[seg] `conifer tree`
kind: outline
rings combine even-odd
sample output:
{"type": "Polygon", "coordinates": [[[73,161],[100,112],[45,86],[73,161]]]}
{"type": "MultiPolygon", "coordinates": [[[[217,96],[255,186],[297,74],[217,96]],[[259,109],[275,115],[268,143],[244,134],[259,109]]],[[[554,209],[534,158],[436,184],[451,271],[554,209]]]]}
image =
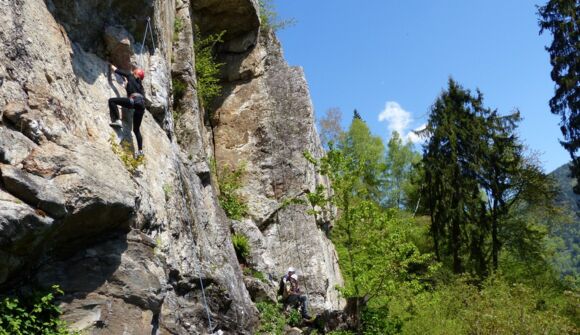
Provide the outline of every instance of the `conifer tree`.
{"type": "MultiPolygon", "coordinates": [[[[546,48],[550,55],[550,62],[552,66],[551,77],[555,84],[555,93],[550,102],[551,113],[561,116],[561,130],[565,139],[560,142],[570,154],[573,162],[571,169],[573,175],[580,181],[580,157],[577,156],[580,148],[580,0],[549,0],[545,6],[539,7],[538,13],[540,17],[539,24],[541,28],[540,34],[546,30],[552,33],[553,40],[550,46],[546,48]]],[[[575,187],[575,193],[580,193],[580,182],[575,187]]]]}
{"type": "Polygon", "coordinates": [[[425,182],[432,224],[431,229],[436,256],[442,261],[451,255],[453,272],[460,273],[464,270],[463,257],[470,249],[472,254],[482,253],[481,246],[478,242],[481,238],[470,241],[469,238],[477,234],[467,234],[471,229],[480,234],[479,227],[468,227],[469,219],[481,210],[481,198],[476,176],[481,157],[482,140],[485,129],[483,122],[482,95],[478,91],[476,96],[472,96],[470,91],[464,89],[452,79],[449,79],[447,90],[442,93],[433,105],[427,126],[422,133],[430,138],[424,146],[424,156],[425,182]]]}

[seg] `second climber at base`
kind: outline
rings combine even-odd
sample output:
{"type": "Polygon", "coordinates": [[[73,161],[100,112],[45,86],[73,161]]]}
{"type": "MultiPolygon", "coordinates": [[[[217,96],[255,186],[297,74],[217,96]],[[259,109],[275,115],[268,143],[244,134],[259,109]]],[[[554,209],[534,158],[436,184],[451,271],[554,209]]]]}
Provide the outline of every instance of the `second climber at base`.
{"type": "Polygon", "coordinates": [[[110,63],[111,70],[115,73],[122,76],[126,79],[126,83],[125,87],[127,92],[127,97],[110,98],[108,102],[110,113],[114,120],[109,124],[113,127],[122,127],[122,114],[118,109],[117,105],[130,109],[134,109],[133,122],[133,131],[137,140],[138,148],[136,156],[138,157],[143,156],[143,145],[142,136],[140,130],[140,126],[144,115],[145,107],[145,97],[144,88],[142,82],[144,78],[144,72],[141,68],[136,68],[130,73],[119,69],[110,63]]]}

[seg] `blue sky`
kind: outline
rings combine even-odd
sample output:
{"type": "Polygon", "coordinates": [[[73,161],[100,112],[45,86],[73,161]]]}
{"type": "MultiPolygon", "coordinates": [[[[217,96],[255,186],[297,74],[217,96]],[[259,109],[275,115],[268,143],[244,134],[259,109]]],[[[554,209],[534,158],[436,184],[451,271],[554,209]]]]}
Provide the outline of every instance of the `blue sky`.
{"type": "Polygon", "coordinates": [[[543,48],[552,40],[550,35],[538,35],[536,7],[542,1],[520,0],[489,0],[483,1],[441,0],[274,0],[278,13],[283,18],[295,18],[296,24],[278,32],[288,63],[304,68],[317,116],[331,107],[341,108],[346,123],[351,120],[352,112],[356,107],[374,133],[388,139],[392,129],[402,130],[404,136],[427,121],[430,106],[447,83],[449,75],[471,91],[479,88],[484,94],[486,105],[506,113],[518,107],[524,119],[519,128],[520,137],[531,151],[538,152],[544,169],[549,172],[568,161],[568,156],[557,140],[561,138],[557,117],[549,112],[548,102],[553,93],[548,54],[543,48]]]}

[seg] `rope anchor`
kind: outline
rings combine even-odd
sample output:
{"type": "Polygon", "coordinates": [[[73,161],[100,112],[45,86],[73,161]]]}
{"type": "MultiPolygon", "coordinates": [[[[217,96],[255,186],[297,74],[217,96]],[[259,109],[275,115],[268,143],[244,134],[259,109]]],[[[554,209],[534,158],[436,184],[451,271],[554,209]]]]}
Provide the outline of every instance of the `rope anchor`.
{"type": "Polygon", "coordinates": [[[151,21],[150,17],[147,17],[147,22],[143,38],[143,40],[141,44],[139,62],[142,69],[144,65],[143,58],[143,53],[145,46],[145,45],[147,38],[147,33],[149,32],[153,46],[153,53],[154,55],[156,49],[153,34],[153,30],[151,26],[151,21]]]}

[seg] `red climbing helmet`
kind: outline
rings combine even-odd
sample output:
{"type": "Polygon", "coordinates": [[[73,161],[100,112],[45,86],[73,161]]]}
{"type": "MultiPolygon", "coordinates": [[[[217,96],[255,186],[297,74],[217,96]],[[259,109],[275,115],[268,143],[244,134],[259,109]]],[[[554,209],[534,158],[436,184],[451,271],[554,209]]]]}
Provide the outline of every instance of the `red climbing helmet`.
{"type": "Polygon", "coordinates": [[[143,80],[145,75],[144,70],[140,68],[136,68],[133,72],[139,79],[143,80]]]}

